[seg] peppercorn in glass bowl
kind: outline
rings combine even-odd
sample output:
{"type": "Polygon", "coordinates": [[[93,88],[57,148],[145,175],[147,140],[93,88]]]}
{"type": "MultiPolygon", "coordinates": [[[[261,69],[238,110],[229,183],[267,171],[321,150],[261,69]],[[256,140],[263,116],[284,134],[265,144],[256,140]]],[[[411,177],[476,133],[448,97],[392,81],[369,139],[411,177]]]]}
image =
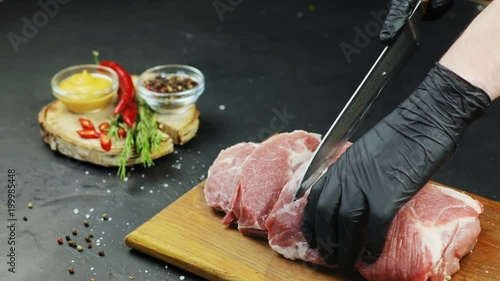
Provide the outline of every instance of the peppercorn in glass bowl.
{"type": "Polygon", "coordinates": [[[193,67],[185,65],[164,65],[157,66],[147,70],[140,75],[138,83],[138,91],[141,98],[155,111],[161,114],[178,114],[183,113],[194,107],[199,97],[203,92],[205,88],[204,76],[201,71],[193,67]]]}
{"type": "Polygon", "coordinates": [[[87,65],[78,65],[66,68],[60,71],[54,75],[51,81],[51,86],[54,96],[64,104],[67,109],[75,113],[93,113],[98,112],[110,104],[118,89],[119,85],[118,77],[116,72],[110,68],[98,65],[89,64],[87,65]]]}

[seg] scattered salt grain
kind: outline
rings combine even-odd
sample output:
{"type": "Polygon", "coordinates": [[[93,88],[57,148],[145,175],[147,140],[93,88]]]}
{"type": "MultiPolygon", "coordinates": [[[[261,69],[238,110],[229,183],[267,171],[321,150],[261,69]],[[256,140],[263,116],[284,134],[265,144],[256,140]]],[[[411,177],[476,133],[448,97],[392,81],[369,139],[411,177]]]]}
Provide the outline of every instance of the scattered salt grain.
{"type": "Polygon", "coordinates": [[[144,178],[145,178],[145,174],[142,174],[141,177],[144,178]]]}
{"type": "Polygon", "coordinates": [[[184,280],[186,278],[183,276],[178,277],[181,279],[179,280],[184,280]]]}
{"type": "Polygon", "coordinates": [[[93,271],[94,269],[94,267],[91,267],[90,270],[93,271]]]}
{"type": "Polygon", "coordinates": [[[146,273],[148,273],[148,270],[143,271],[146,273]]]}
{"type": "Polygon", "coordinates": [[[197,154],[201,154],[201,151],[197,151],[197,154]]]}
{"type": "Polygon", "coordinates": [[[182,185],[182,182],[179,182],[179,185],[182,185]]]}
{"type": "Polygon", "coordinates": [[[132,166],[131,171],[134,171],[136,169],[133,167],[132,166]]]}
{"type": "Polygon", "coordinates": [[[166,187],[170,186],[166,183],[162,186],[166,187]]]}
{"type": "Polygon", "coordinates": [[[191,169],[195,169],[195,168],[194,164],[191,168],[191,169]]]}
{"type": "Polygon", "coordinates": [[[89,171],[86,171],[85,174],[88,175],[89,175],[89,171]]]}
{"type": "Polygon", "coordinates": [[[488,269],[487,271],[486,269],[485,273],[489,273],[488,269]]]}
{"type": "Polygon", "coordinates": [[[94,211],[94,208],[90,208],[89,211],[92,212],[94,211]]]}
{"type": "Polygon", "coordinates": [[[106,180],[104,179],[101,181],[104,183],[106,183],[106,180]]]}
{"type": "Polygon", "coordinates": [[[86,214],[85,217],[87,219],[89,219],[91,217],[90,214],[86,214]]]}
{"type": "Polygon", "coordinates": [[[125,177],[124,180],[124,182],[127,182],[128,181],[128,177],[125,177]]]}
{"type": "Polygon", "coordinates": [[[174,154],[178,154],[178,151],[174,151],[174,154]]]}
{"type": "Polygon", "coordinates": [[[153,190],[149,190],[149,193],[152,194],[153,192],[153,190]]]}
{"type": "Polygon", "coordinates": [[[186,39],[190,40],[191,39],[195,36],[194,35],[190,33],[185,33],[185,35],[186,39]]]}
{"type": "Polygon", "coordinates": [[[168,265],[165,265],[165,268],[168,269],[168,265]]]}
{"type": "Polygon", "coordinates": [[[111,221],[112,219],[112,217],[108,217],[110,218],[107,220],[111,221]]]}
{"type": "Polygon", "coordinates": [[[127,221],[126,225],[129,226],[129,223],[127,221]]]}
{"type": "Polygon", "coordinates": [[[76,183],[80,182],[78,181],[80,180],[76,179],[76,183]]]}
{"type": "Polygon", "coordinates": [[[141,186],[140,189],[143,190],[144,190],[144,186],[141,186]]]}
{"type": "Polygon", "coordinates": [[[73,212],[75,215],[79,214],[79,210],[75,208],[73,211],[73,212]]]}
{"type": "Polygon", "coordinates": [[[109,189],[108,188],[107,193],[111,193],[111,190],[109,189]]]}
{"type": "Polygon", "coordinates": [[[297,18],[302,18],[304,14],[302,13],[304,12],[298,12],[297,14],[297,18]]]}
{"type": "Polygon", "coordinates": [[[108,173],[108,176],[111,176],[111,173],[108,173]]]}
{"type": "Polygon", "coordinates": [[[249,78],[248,81],[248,83],[253,83],[253,79],[251,78],[249,78]]]}
{"type": "Polygon", "coordinates": [[[71,259],[71,263],[74,263],[76,261],[72,260],[71,259]]]}

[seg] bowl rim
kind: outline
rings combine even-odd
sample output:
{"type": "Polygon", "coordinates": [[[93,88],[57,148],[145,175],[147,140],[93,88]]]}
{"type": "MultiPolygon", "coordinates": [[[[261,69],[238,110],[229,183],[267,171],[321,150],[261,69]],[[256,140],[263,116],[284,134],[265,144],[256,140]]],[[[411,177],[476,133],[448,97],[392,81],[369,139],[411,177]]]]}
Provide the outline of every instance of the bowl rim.
{"type": "Polygon", "coordinates": [[[185,98],[197,94],[198,96],[201,95],[204,90],[205,86],[205,78],[202,72],[198,69],[194,67],[189,65],[177,64],[166,64],[164,65],[159,65],[148,69],[139,75],[138,82],[138,91],[139,93],[148,97],[161,98],[176,97],[181,98],[185,98]],[[188,70],[196,74],[194,75],[187,74],[189,77],[197,82],[198,84],[197,86],[191,89],[175,93],[160,93],[149,90],[143,86],[143,80],[144,75],[148,74],[154,71],[157,71],[161,69],[172,69],[177,68],[188,70]],[[195,76],[199,76],[199,80],[198,77],[195,76]]]}
{"type": "MultiPolygon", "coordinates": [[[[102,73],[111,78],[112,85],[105,89],[99,91],[94,94],[95,98],[100,98],[109,94],[111,94],[118,89],[119,85],[119,80],[118,75],[112,68],[100,65],[94,64],[83,64],[79,65],[76,65],[64,68],[59,71],[52,77],[51,81],[51,85],[54,95],[72,99],[71,98],[71,94],[75,92],[65,90],[60,88],[58,84],[57,78],[67,72],[79,69],[82,71],[86,69],[92,69],[96,70],[101,69],[106,71],[109,73],[102,73]]],[[[69,76],[64,79],[68,79],[70,76],[69,76]]],[[[64,80],[59,80],[60,82],[64,80]]]]}

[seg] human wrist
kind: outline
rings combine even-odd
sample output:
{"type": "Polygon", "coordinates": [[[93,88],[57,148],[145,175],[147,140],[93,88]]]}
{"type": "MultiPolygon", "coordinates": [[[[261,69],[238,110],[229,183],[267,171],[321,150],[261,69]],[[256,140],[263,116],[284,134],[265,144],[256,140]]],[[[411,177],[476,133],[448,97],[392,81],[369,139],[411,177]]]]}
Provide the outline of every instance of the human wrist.
{"type": "Polygon", "coordinates": [[[500,25],[497,16],[500,12],[500,1],[493,1],[482,13],[477,16],[460,37],[440,60],[440,64],[446,67],[473,85],[485,91],[492,101],[500,97],[500,79],[497,78],[500,71],[500,25]]]}

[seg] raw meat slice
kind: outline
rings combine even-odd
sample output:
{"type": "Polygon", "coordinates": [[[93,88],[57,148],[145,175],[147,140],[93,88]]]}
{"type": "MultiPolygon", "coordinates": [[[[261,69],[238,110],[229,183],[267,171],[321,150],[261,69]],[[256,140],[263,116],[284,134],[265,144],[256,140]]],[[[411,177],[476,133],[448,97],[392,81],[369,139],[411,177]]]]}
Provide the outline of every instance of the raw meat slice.
{"type": "Polygon", "coordinates": [[[310,158],[320,142],[320,135],[313,134],[298,130],[290,133],[282,133],[271,137],[259,145],[250,155],[242,166],[238,182],[238,187],[235,193],[232,202],[231,209],[223,219],[223,223],[228,224],[233,223],[237,219],[239,230],[246,235],[261,236],[266,237],[265,220],[276,202],[282,189],[292,175],[304,161],[310,158]]]}
{"type": "Polygon", "coordinates": [[[221,151],[208,170],[204,191],[206,201],[209,206],[221,211],[228,212],[230,209],[233,194],[237,187],[237,181],[240,169],[243,163],[246,159],[254,150],[259,145],[255,143],[246,142],[234,145],[221,151]]]}
{"type": "MultiPolygon", "coordinates": [[[[266,221],[266,228],[268,231],[268,238],[271,248],[285,257],[292,260],[297,259],[307,261],[311,263],[326,266],[328,265],[322,259],[318,250],[310,248],[301,231],[303,213],[307,202],[308,191],[300,198],[295,201],[293,200],[302,178],[306,171],[308,166],[308,162],[304,162],[285,186],[282,191],[277,202],[275,204],[266,221]]],[[[348,142],[342,149],[341,154],[352,144],[348,142]]]]}
{"type": "Polygon", "coordinates": [[[378,281],[406,280],[411,281],[443,281],[460,269],[459,261],[462,257],[471,252],[477,242],[477,238],[481,230],[478,215],[484,211],[481,203],[464,194],[448,188],[427,184],[414,198],[404,205],[395,218],[388,233],[387,240],[381,257],[372,265],[363,264],[359,260],[356,266],[362,275],[369,280],[378,281]]]}

